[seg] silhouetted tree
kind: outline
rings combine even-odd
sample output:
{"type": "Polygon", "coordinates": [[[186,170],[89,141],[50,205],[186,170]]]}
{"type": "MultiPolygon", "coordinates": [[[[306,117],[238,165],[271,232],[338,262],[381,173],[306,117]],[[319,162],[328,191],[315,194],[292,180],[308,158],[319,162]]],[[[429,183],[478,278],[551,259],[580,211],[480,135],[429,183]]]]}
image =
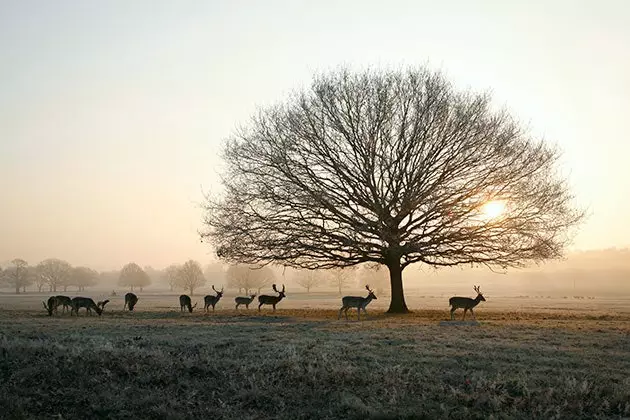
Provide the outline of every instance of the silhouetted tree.
{"type": "Polygon", "coordinates": [[[365,71],[357,74],[344,70],[316,77],[310,89],[293,95],[287,102],[261,110],[227,142],[222,154],[227,167],[223,178],[224,194],[219,197],[207,197],[202,239],[212,244],[218,256],[231,263],[279,264],[300,268],[337,268],[372,262],[389,267],[391,294],[389,313],[407,313],[401,273],[413,262],[437,266],[476,264],[499,268],[518,267],[562,256],[571,229],[583,219],[583,212],[575,208],[566,180],[556,171],[560,153],[545,142],[533,139],[506,111],[494,111],[490,95],[456,91],[442,75],[422,68],[403,71],[365,71]],[[484,212],[484,205],[496,199],[505,202],[506,212],[491,218],[484,212]]]}
{"type": "Polygon", "coordinates": [[[180,266],[176,264],[172,264],[163,270],[164,278],[170,287],[170,291],[173,291],[176,286],[177,288],[178,279],[178,275],[180,266]]]}
{"type": "Polygon", "coordinates": [[[124,266],[120,272],[118,284],[123,287],[129,287],[131,291],[134,291],[134,287],[138,287],[142,291],[143,287],[145,287],[151,284],[151,280],[141,267],[137,264],[132,262],[124,266]]]}
{"type": "Polygon", "coordinates": [[[330,270],[329,275],[331,285],[337,288],[339,296],[342,296],[342,289],[348,285],[351,284],[355,274],[353,268],[336,268],[330,270]]]}
{"type": "Polygon", "coordinates": [[[189,260],[178,268],[177,285],[185,290],[189,291],[190,296],[194,295],[194,290],[206,284],[206,280],[201,269],[201,265],[197,261],[189,260]]]}
{"type": "Polygon", "coordinates": [[[58,287],[64,287],[64,291],[67,290],[69,280],[72,267],[67,261],[54,258],[47,259],[39,263],[36,268],[38,275],[43,277],[48,285],[51,291],[56,292],[58,287]]]}
{"type": "Polygon", "coordinates": [[[251,290],[257,290],[257,293],[260,293],[260,289],[273,283],[275,277],[273,271],[268,267],[264,267],[244,265],[232,265],[228,267],[225,276],[229,287],[239,289],[239,293],[242,289],[247,294],[249,294],[251,290]]]}
{"type": "Polygon", "coordinates": [[[298,270],[293,273],[292,278],[294,282],[307,290],[309,294],[311,289],[320,285],[325,281],[325,275],[321,271],[313,270],[298,270]]]}
{"type": "Polygon", "coordinates": [[[69,281],[69,284],[78,287],[78,291],[84,291],[85,287],[89,287],[94,286],[98,283],[99,273],[91,268],[85,267],[76,267],[71,270],[69,281]]]}
{"type": "Polygon", "coordinates": [[[11,265],[4,272],[4,279],[11,287],[15,288],[15,293],[19,294],[21,289],[27,285],[29,281],[29,270],[28,263],[22,259],[16,258],[11,261],[11,265]]]}

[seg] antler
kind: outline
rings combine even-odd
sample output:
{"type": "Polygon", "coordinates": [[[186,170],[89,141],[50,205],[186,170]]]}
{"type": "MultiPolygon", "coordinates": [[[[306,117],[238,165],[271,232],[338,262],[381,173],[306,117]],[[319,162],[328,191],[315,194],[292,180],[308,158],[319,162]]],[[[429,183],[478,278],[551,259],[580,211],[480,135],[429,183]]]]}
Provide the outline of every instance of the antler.
{"type": "Polygon", "coordinates": [[[374,291],[369,288],[369,285],[366,284],[366,289],[369,290],[367,291],[371,293],[374,291]]]}
{"type": "Polygon", "coordinates": [[[474,286],[473,288],[476,293],[481,294],[480,290],[480,286],[474,286]]]}
{"type": "Polygon", "coordinates": [[[212,289],[216,292],[218,293],[219,292],[215,289],[214,285],[212,285],[212,289]]]}
{"type": "Polygon", "coordinates": [[[285,286],[283,283],[282,287],[283,285],[282,289],[282,293],[286,292],[285,291],[285,286]]]}
{"type": "Polygon", "coordinates": [[[279,293],[276,287],[276,284],[273,284],[272,287],[272,289],[278,293],[279,293]]]}

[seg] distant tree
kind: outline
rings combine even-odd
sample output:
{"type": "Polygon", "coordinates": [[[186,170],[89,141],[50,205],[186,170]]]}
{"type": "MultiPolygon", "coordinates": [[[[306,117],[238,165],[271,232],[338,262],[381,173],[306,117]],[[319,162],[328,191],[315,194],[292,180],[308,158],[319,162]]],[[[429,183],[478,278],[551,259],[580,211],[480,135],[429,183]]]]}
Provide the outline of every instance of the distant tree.
{"type": "Polygon", "coordinates": [[[87,267],[76,267],[72,269],[70,276],[69,284],[78,287],[78,291],[84,291],[86,287],[90,287],[95,286],[98,282],[99,275],[97,271],[87,267]]]}
{"type": "Polygon", "coordinates": [[[15,293],[19,294],[21,289],[22,289],[28,284],[29,280],[29,270],[28,263],[22,259],[16,258],[11,261],[12,265],[5,270],[4,275],[5,280],[11,287],[15,288],[15,293]]]}
{"type": "Polygon", "coordinates": [[[122,287],[129,287],[131,291],[134,291],[134,287],[139,287],[141,292],[143,288],[151,284],[151,280],[142,268],[137,264],[132,262],[124,266],[120,272],[118,284],[122,287]]]}
{"type": "Polygon", "coordinates": [[[207,264],[204,269],[204,275],[206,280],[214,284],[223,284],[226,280],[225,276],[226,272],[224,267],[222,263],[216,262],[212,262],[214,263],[207,264]]]}
{"type": "Polygon", "coordinates": [[[41,262],[37,265],[37,269],[38,275],[42,276],[46,281],[51,291],[56,292],[58,287],[63,287],[65,292],[68,286],[72,267],[67,261],[54,258],[48,259],[41,262]]]}
{"type": "Polygon", "coordinates": [[[33,281],[36,287],[38,292],[41,293],[44,286],[48,283],[47,278],[40,273],[39,267],[33,267],[33,269],[29,271],[33,273],[33,281]]]}
{"type": "Polygon", "coordinates": [[[493,268],[520,267],[561,257],[575,227],[584,219],[584,212],[576,207],[569,183],[558,169],[562,155],[552,144],[536,138],[506,111],[496,108],[490,94],[459,90],[440,73],[422,67],[397,70],[367,70],[356,72],[344,69],[317,76],[309,88],[291,95],[286,101],[261,109],[226,142],[222,153],[225,164],[222,196],[207,196],[202,240],[211,244],[220,258],[229,263],[280,264],[297,268],[320,269],[352,266],[370,262],[388,267],[391,295],[389,313],[408,313],[403,290],[403,269],[415,263],[441,267],[473,264],[493,268]]]}
{"type": "Polygon", "coordinates": [[[324,273],[318,270],[298,270],[293,273],[292,278],[293,281],[307,290],[309,294],[311,289],[320,285],[325,281],[325,277],[324,273]]]}
{"type": "Polygon", "coordinates": [[[205,285],[206,281],[202,271],[201,266],[197,261],[190,260],[179,267],[177,278],[177,285],[187,291],[188,291],[191,296],[194,294],[194,290],[205,285]]]}
{"type": "Polygon", "coordinates": [[[370,286],[371,289],[375,290],[377,298],[379,294],[383,295],[384,291],[388,288],[390,276],[387,270],[382,268],[382,266],[375,264],[364,264],[358,271],[356,276],[357,280],[357,286],[362,289],[364,288],[366,284],[370,286]]]}
{"type": "Polygon", "coordinates": [[[247,294],[249,294],[251,290],[257,290],[257,293],[260,293],[260,289],[273,283],[275,278],[273,271],[268,267],[262,267],[251,265],[242,265],[232,265],[228,267],[225,277],[228,283],[228,287],[238,289],[240,293],[241,289],[247,294]]]}
{"type": "Polygon", "coordinates": [[[353,279],[355,275],[355,269],[351,267],[352,268],[337,268],[330,270],[329,275],[331,285],[335,287],[338,291],[339,296],[343,295],[342,294],[342,289],[353,282],[353,279]]]}
{"type": "Polygon", "coordinates": [[[151,266],[145,266],[144,269],[145,273],[148,275],[151,280],[152,283],[159,281],[163,278],[164,274],[163,271],[159,270],[156,269],[151,266]]]}
{"type": "Polygon", "coordinates": [[[178,277],[180,266],[176,264],[172,264],[163,270],[163,277],[166,281],[170,288],[170,292],[174,290],[174,288],[178,286],[178,277]]]}

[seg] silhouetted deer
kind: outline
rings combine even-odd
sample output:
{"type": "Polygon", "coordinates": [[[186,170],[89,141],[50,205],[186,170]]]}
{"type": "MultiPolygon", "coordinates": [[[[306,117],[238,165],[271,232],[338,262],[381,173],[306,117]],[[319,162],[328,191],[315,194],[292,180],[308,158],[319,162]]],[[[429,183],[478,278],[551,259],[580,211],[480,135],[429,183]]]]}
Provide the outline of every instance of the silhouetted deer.
{"type": "Polygon", "coordinates": [[[186,308],[187,308],[189,312],[193,313],[193,309],[197,306],[197,302],[193,307],[191,303],[191,298],[187,295],[180,295],[179,299],[180,305],[180,311],[183,312],[185,307],[186,308]]]}
{"type": "Polygon", "coordinates": [[[212,306],[214,312],[215,306],[221,298],[223,295],[223,286],[221,290],[222,291],[217,291],[214,287],[214,285],[212,285],[212,289],[216,292],[216,295],[206,295],[204,298],[204,309],[207,313],[209,305],[210,306],[212,306]]]}
{"type": "Polygon", "coordinates": [[[86,308],[87,314],[91,315],[91,309],[95,310],[99,316],[102,314],[102,309],[98,306],[96,304],[91,298],[80,297],[76,297],[72,299],[72,305],[71,316],[74,312],[78,317],[78,310],[81,308],[86,308]]]}
{"type": "Polygon", "coordinates": [[[72,300],[70,297],[62,295],[58,295],[54,297],[57,299],[57,307],[63,305],[63,310],[62,314],[66,312],[66,308],[70,310],[71,310],[72,306],[72,300]]]}
{"type": "Polygon", "coordinates": [[[107,300],[99,301],[98,300],[97,305],[101,310],[103,313],[105,305],[111,301],[109,299],[105,299],[107,300]]]}
{"type": "Polygon", "coordinates": [[[58,311],[58,306],[63,305],[63,313],[65,313],[67,307],[71,309],[72,307],[72,301],[69,297],[65,296],[57,295],[59,296],[52,296],[48,299],[47,304],[44,301],[43,304],[50,316],[54,313],[56,314],[58,311]]]}
{"type": "Polygon", "coordinates": [[[339,312],[338,319],[340,319],[342,311],[345,311],[345,317],[348,321],[348,309],[353,308],[357,308],[358,314],[358,319],[360,322],[360,313],[362,309],[367,316],[366,307],[372,300],[376,300],[377,298],[375,295],[373,290],[370,290],[369,285],[366,285],[366,289],[367,289],[369,293],[367,297],[353,296],[346,296],[342,298],[342,306],[339,312]]]}
{"type": "Polygon", "coordinates": [[[472,314],[474,319],[476,319],[475,314],[474,316],[473,308],[478,305],[482,301],[486,301],[486,300],[480,291],[480,286],[474,286],[473,288],[476,293],[477,291],[477,297],[474,299],[466,297],[460,297],[456,296],[449,299],[449,304],[451,307],[450,313],[451,315],[451,320],[453,320],[455,310],[459,308],[464,308],[463,320],[465,320],[466,311],[470,310],[471,314],[472,314]]]}
{"type": "Polygon", "coordinates": [[[123,311],[126,307],[130,310],[128,311],[133,311],[134,308],[138,301],[138,297],[133,293],[130,292],[125,294],[125,301],[123,311]]]}
{"type": "Polygon", "coordinates": [[[262,305],[273,305],[273,311],[275,312],[276,308],[276,304],[280,301],[285,297],[286,297],[285,292],[285,287],[283,283],[282,291],[278,291],[275,284],[272,285],[273,290],[279,294],[278,296],[264,295],[260,295],[258,298],[259,303],[258,310],[260,311],[262,305]]]}
{"type": "Polygon", "coordinates": [[[57,306],[59,305],[56,296],[52,296],[48,299],[47,303],[43,301],[43,305],[47,311],[49,316],[52,316],[53,312],[57,313],[57,306]]]}
{"type": "Polygon", "coordinates": [[[238,309],[239,305],[245,305],[248,310],[248,305],[253,301],[256,296],[256,294],[254,294],[249,297],[236,297],[235,300],[236,304],[236,308],[234,309],[238,309]]]}

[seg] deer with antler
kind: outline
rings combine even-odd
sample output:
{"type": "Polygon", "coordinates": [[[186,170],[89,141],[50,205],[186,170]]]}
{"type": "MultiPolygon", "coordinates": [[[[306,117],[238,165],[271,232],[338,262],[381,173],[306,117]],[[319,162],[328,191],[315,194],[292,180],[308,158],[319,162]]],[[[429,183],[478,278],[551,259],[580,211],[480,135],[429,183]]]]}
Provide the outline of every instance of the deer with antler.
{"type": "Polygon", "coordinates": [[[264,295],[260,295],[258,298],[259,303],[258,310],[260,311],[262,305],[272,305],[274,313],[276,309],[276,304],[280,301],[286,296],[284,283],[281,292],[277,289],[275,284],[273,284],[272,287],[275,292],[278,293],[278,296],[264,295]]]}
{"type": "Polygon", "coordinates": [[[449,304],[451,307],[450,313],[451,315],[451,320],[453,320],[455,310],[460,308],[464,309],[463,320],[465,320],[466,311],[470,310],[474,320],[476,320],[473,310],[481,301],[486,301],[486,300],[480,291],[480,286],[474,286],[473,288],[477,295],[475,299],[467,297],[462,297],[456,296],[449,298],[449,304]]]}
{"type": "Polygon", "coordinates": [[[197,306],[197,302],[196,302],[193,307],[190,296],[186,295],[180,295],[179,299],[180,305],[180,311],[183,312],[185,307],[189,310],[188,311],[192,313],[194,308],[197,306]]]}
{"type": "Polygon", "coordinates": [[[212,306],[214,312],[215,306],[221,298],[223,295],[223,286],[221,290],[222,291],[217,291],[214,286],[215,285],[212,285],[212,289],[216,292],[216,295],[206,295],[204,298],[204,309],[207,313],[209,305],[210,306],[212,306]]]}
{"type": "Polygon", "coordinates": [[[362,309],[364,313],[367,316],[366,307],[372,300],[376,300],[377,298],[374,293],[374,291],[369,288],[369,285],[365,285],[368,292],[368,297],[352,296],[346,296],[342,298],[342,306],[339,312],[338,319],[340,319],[342,311],[344,311],[346,320],[348,320],[348,309],[353,308],[357,308],[358,314],[358,319],[360,322],[360,313],[362,309]]]}

